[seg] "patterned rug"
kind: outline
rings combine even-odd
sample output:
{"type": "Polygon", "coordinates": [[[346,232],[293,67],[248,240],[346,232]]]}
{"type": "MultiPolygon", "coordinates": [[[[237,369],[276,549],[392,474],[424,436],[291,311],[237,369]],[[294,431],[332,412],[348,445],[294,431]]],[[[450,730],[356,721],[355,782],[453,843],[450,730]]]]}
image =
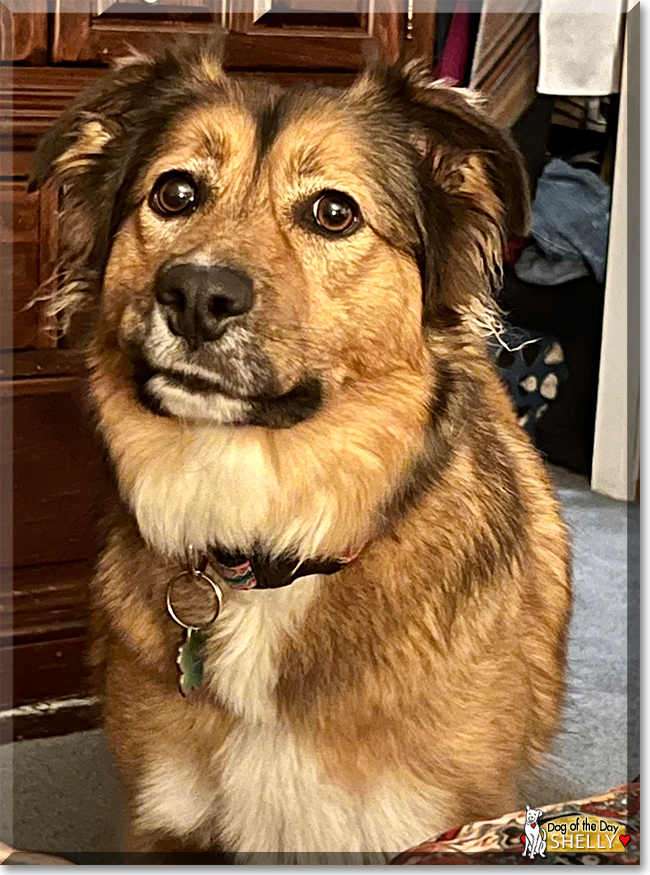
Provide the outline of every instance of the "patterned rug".
{"type": "Polygon", "coordinates": [[[540,864],[581,865],[606,864],[639,865],[639,807],[640,785],[636,782],[615,789],[604,795],[543,807],[538,820],[539,827],[546,835],[545,856],[523,857],[525,811],[505,815],[495,820],[475,822],[446,832],[400,854],[391,861],[391,865],[453,865],[540,864]]]}

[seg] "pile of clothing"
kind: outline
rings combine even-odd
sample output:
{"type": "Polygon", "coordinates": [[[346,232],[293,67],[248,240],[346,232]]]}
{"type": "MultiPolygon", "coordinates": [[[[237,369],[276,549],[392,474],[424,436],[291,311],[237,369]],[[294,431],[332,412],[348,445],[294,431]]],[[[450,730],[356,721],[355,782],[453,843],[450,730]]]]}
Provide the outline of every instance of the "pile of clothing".
{"type": "Polygon", "coordinates": [[[577,166],[579,156],[570,163],[558,158],[552,159],[544,168],[537,184],[534,202],[531,235],[532,241],[521,253],[514,267],[517,276],[523,281],[544,286],[555,286],[592,273],[599,283],[604,282],[609,228],[611,189],[594,171],[577,166]]]}
{"type": "Polygon", "coordinates": [[[512,126],[534,100],[537,93],[581,100],[586,118],[593,114],[594,97],[610,95],[620,90],[622,0],[600,0],[598,14],[567,9],[566,0],[502,0],[484,0],[478,5],[472,0],[456,0],[449,11],[437,12],[434,53],[434,75],[458,86],[466,86],[483,93],[495,120],[506,126],[512,126]]]}

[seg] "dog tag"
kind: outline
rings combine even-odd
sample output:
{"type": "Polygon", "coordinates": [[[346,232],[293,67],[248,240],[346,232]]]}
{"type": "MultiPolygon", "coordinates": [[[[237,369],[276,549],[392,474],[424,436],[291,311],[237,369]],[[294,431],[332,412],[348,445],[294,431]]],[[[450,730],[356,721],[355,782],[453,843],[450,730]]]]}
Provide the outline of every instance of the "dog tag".
{"type": "Polygon", "coordinates": [[[220,587],[205,571],[206,561],[197,562],[193,549],[189,547],[187,567],[169,582],[166,595],[167,610],[172,620],[178,625],[185,629],[185,639],[179,648],[176,661],[180,671],[180,691],[185,696],[200,687],[203,680],[204,668],[204,649],[207,637],[206,631],[218,617],[221,610],[223,595],[220,587]]]}
{"type": "Polygon", "coordinates": [[[177,663],[180,670],[180,690],[184,696],[200,687],[203,679],[203,662],[204,656],[203,651],[206,635],[199,629],[189,627],[186,631],[186,637],[178,652],[177,663]]]}

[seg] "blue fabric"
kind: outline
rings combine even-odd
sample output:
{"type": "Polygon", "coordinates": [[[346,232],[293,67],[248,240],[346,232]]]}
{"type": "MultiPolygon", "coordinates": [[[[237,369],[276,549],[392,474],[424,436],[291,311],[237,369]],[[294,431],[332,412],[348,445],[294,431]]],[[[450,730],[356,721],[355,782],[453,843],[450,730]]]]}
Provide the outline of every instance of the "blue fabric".
{"type": "Polygon", "coordinates": [[[542,286],[553,286],[568,282],[589,275],[589,269],[585,261],[580,257],[567,257],[556,259],[550,257],[534,243],[526,247],[522,252],[515,266],[515,272],[521,281],[542,286]]]}
{"type": "Polygon", "coordinates": [[[608,238],[611,192],[610,187],[598,176],[590,170],[576,168],[561,159],[552,159],[545,167],[539,179],[533,209],[532,236],[534,243],[525,249],[515,267],[516,274],[523,281],[541,285],[556,285],[586,275],[590,269],[599,282],[604,282],[608,238]]]}

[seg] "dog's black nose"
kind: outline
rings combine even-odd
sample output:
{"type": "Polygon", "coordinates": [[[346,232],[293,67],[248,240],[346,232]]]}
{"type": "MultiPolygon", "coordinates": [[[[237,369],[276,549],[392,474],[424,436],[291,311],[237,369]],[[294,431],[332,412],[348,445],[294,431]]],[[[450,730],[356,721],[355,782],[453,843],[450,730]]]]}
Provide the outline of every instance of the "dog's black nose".
{"type": "Polygon", "coordinates": [[[168,269],[159,276],[156,291],[156,298],[167,318],[170,329],[173,333],[186,339],[193,345],[216,339],[226,319],[246,313],[252,308],[254,301],[253,281],[246,272],[229,267],[188,264],[179,264],[168,269]]]}

